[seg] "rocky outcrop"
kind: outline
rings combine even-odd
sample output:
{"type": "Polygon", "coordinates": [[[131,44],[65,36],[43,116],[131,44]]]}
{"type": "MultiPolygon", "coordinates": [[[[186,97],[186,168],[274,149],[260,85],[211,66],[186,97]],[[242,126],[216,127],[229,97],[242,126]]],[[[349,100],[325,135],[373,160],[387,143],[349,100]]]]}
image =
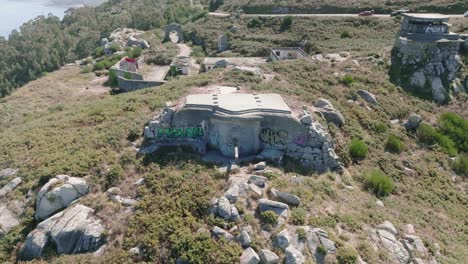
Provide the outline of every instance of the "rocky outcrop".
{"type": "Polygon", "coordinates": [[[319,113],[329,122],[333,123],[338,126],[342,126],[345,124],[345,120],[343,116],[339,111],[335,109],[331,103],[328,100],[324,99],[319,99],[314,105],[315,107],[315,111],[319,113]]]}
{"type": "Polygon", "coordinates": [[[10,192],[12,191],[22,182],[21,178],[18,177],[12,180],[0,189],[0,198],[4,197],[5,196],[10,192]]]}
{"type": "Polygon", "coordinates": [[[105,229],[100,219],[96,218],[93,214],[94,210],[83,205],[77,204],[77,205],[56,214],[39,224],[27,237],[19,253],[20,260],[31,260],[35,258],[41,257],[44,249],[48,245],[53,245],[56,249],[57,254],[73,254],[97,251],[105,241],[105,229]]]}
{"type": "Polygon", "coordinates": [[[263,249],[259,251],[259,256],[262,264],[278,264],[280,260],[277,254],[267,249],[263,249]]]}
{"type": "Polygon", "coordinates": [[[301,252],[299,250],[292,246],[290,246],[286,248],[285,253],[285,264],[301,264],[305,263],[305,258],[301,252]]]}
{"type": "Polygon", "coordinates": [[[240,258],[240,264],[257,264],[260,262],[260,258],[256,252],[250,247],[243,251],[243,253],[240,258]]]}
{"type": "Polygon", "coordinates": [[[359,96],[367,102],[371,104],[377,105],[378,103],[378,102],[375,95],[365,90],[358,90],[357,93],[359,96]]]}
{"type": "Polygon", "coordinates": [[[43,186],[37,195],[36,206],[36,212],[35,216],[36,220],[42,220],[71,204],[75,200],[88,193],[89,187],[85,180],[78,178],[65,175],[58,175],[43,186]]]}
{"type": "Polygon", "coordinates": [[[6,179],[17,174],[18,170],[19,169],[7,168],[5,169],[0,170],[0,180],[6,179]]]}
{"type": "Polygon", "coordinates": [[[220,217],[224,219],[224,220],[233,221],[234,221],[240,218],[239,213],[235,205],[230,203],[230,202],[226,197],[222,197],[218,199],[213,199],[211,202],[210,213],[220,217]]]}

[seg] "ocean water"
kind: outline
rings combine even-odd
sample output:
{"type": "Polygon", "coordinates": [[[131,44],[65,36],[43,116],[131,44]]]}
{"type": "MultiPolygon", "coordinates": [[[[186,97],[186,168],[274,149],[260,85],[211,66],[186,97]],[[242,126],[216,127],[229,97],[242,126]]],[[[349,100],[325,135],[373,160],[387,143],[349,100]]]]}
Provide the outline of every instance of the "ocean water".
{"type": "Polygon", "coordinates": [[[24,23],[38,16],[42,15],[46,16],[50,13],[61,18],[63,18],[65,11],[70,7],[85,4],[91,5],[103,2],[103,0],[0,0],[0,36],[8,37],[12,30],[17,29],[24,23]]]}

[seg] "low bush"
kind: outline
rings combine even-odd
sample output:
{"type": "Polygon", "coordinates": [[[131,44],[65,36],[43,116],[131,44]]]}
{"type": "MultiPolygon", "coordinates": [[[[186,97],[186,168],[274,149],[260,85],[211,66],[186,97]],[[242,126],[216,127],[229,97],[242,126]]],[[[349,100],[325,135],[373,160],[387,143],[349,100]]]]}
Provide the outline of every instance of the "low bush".
{"type": "Polygon", "coordinates": [[[349,151],[350,157],[354,160],[361,160],[365,158],[367,154],[368,150],[368,148],[366,144],[362,141],[357,139],[353,139],[349,145],[349,151]]]}
{"type": "Polygon", "coordinates": [[[397,153],[397,154],[402,152],[404,148],[404,146],[400,139],[396,135],[392,134],[390,134],[387,139],[386,146],[386,147],[389,151],[393,153],[397,153]]]}
{"type": "Polygon", "coordinates": [[[105,65],[101,62],[96,62],[98,63],[95,63],[93,67],[93,71],[100,71],[105,69],[105,65]]]}
{"type": "Polygon", "coordinates": [[[340,247],[337,252],[336,256],[338,263],[339,264],[353,264],[357,263],[358,259],[358,255],[356,251],[352,248],[347,246],[343,247],[340,247]]]}
{"type": "Polygon", "coordinates": [[[290,29],[293,22],[293,17],[291,16],[287,16],[283,19],[280,30],[283,31],[290,29]]]}
{"type": "Polygon", "coordinates": [[[261,218],[265,224],[277,225],[276,224],[278,223],[278,218],[277,214],[274,211],[268,210],[261,213],[261,218]]]}
{"type": "Polygon", "coordinates": [[[394,188],[394,183],[392,179],[380,171],[376,170],[368,172],[364,176],[365,186],[368,190],[372,191],[375,195],[380,196],[386,196],[390,194],[393,190],[394,188]]]}
{"type": "Polygon", "coordinates": [[[351,36],[351,35],[348,30],[344,30],[340,35],[341,38],[350,38],[351,36]]]}
{"type": "Polygon", "coordinates": [[[458,150],[468,152],[468,120],[466,120],[462,117],[454,113],[449,112],[441,115],[439,119],[440,127],[440,132],[445,135],[449,137],[455,144],[458,150]]]}
{"type": "Polygon", "coordinates": [[[455,172],[460,175],[466,177],[468,177],[468,154],[462,154],[453,162],[452,167],[455,172]]]}
{"type": "Polygon", "coordinates": [[[123,170],[121,166],[119,165],[113,165],[107,172],[105,176],[106,183],[105,181],[105,187],[108,188],[113,186],[119,182],[122,179],[123,175],[123,170]]]}
{"type": "Polygon", "coordinates": [[[388,126],[385,124],[381,122],[380,122],[376,124],[375,124],[373,128],[374,131],[378,133],[384,133],[388,131],[388,126]]]}
{"type": "Polygon", "coordinates": [[[103,55],[104,51],[104,47],[102,46],[98,47],[95,50],[93,55],[97,58],[97,57],[101,57],[103,55]]]}
{"type": "Polygon", "coordinates": [[[291,220],[294,225],[304,225],[305,223],[306,217],[306,213],[304,209],[302,208],[293,208],[291,211],[291,220]]]}
{"type": "Polygon", "coordinates": [[[430,125],[425,123],[422,123],[418,128],[417,133],[418,139],[422,142],[426,144],[432,145],[437,143],[445,152],[451,156],[455,156],[457,154],[457,150],[455,146],[455,144],[448,136],[440,134],[439,132],[430,125]]]}
{"type": "Polygon", "coordinates": [[[348,74],[347,74],[341,79],[341,83],[347,86],[350,86],[351,84],[356,82],[355,78],[352,76],[348,74]]]}
{"type": "Polygon", "coordinates": [[[306,231],[302,228],[297,228],[296,231],[297,236],[298,234],[298,239],[301,240],[305,240],[306,238],[306,231]]]}
{"type": "Polygon", "coordinates": [[[80,72],[84,74],[89,73],[93,70],[93,67],[92,67],[88,65],[86,66],[85,66],[81,68],[80,72]]]}

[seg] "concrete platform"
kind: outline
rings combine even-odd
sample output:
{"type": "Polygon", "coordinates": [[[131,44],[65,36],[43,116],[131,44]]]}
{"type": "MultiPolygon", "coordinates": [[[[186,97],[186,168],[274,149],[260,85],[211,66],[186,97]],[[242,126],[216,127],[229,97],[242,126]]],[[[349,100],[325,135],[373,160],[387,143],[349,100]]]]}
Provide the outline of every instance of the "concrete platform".
{"type": "Polygon", "coordinates": [[[201,108],[209,108],[226,113],[236,115],[251,113],[273,113],[292,114],[290,109],[279,94],[254,94],[232,93],[230,94],[194,94],[188,96],[184,108],[196,107],[201,108]]]}

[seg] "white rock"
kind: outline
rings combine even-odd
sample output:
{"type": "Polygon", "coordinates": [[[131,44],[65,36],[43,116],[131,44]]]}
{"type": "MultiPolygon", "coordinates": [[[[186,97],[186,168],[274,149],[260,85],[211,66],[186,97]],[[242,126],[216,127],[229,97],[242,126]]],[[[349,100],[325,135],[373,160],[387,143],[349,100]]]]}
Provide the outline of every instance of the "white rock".
{"type": "Polygon", "coordinates": [[[144,178],[142,178],[138,179],[137,181],[135,181],[134,185],[139,186],[143,185],[145,181],[144,182],[144,178]]]}
{"type": "Polygon", "coordinates": [[[20,223],[17,217],[13,212],[8,209],[6,205],[0,205],[0,239],[13,228],[18,225],[20,224],[20,223]]]}
{"type": "Polygon", "coordinates": [[[58,175],[42,187],[37,196],[36,203],[36,212],[35,216],[36,220],[42,220],[62,209],[65,208],[75,200],[88,193],[89,187],[85,180],[79,178],[71,177],[64,175],[58,175]]]}
{"type": "Polygon", "coordinates": [[[378,199],[375,204],[380,207],[384,207],[384,203],[380,200],[378,199]]]}
{"type": "Polygon", "coordinates": [[[94,210],[83,205],[77,204],[77,205],[56,214],[39,224],[27,237],[19,253],[20,260],[31,260],[42,256],[42,251],[49,241],[55,244],[58,254],[73,254],[97,251],[105,242],[104,227],[100,220],[93,216],[94,210]]]}
{"type": "Polygon", "coordinates": [[[253,164],[253,169],[256,170],[264,170],[266,167],[266,162],[263,161],[258,163],[254,165],[253,164]]]}
{"type": "Polygon", "coordinates": [[[285,264],[301,264],[305,263],[305,258],[301,252],[299,250],[292,246],[290,246],[286,248],[285,253],[285,264]]]}
{"type": "Polygon", "coordinates": [[[267,249],[262,249],[261,251],[260,249],[259,255],[262,264],[278,264],[280,260],[278,256],[273,252],[267,249]]]}
{"type": "Polygon", "coordinates": [[[257,185],[250,183],[249,186],[250,190],[254,191],[252,192],[254,193],[259,197],[263,196],[262,195],[262,191],[257,185]]]}
{"type": "Polygon", "coordinates": [[[240,264],[256,264],[260,262],[260,259],[257,253],[250,247],[243,251],[243,253],[240,258],[240,264]]]}
{"type": "Polygon", "coordinates": [[[391,233],[396,236],[398,233],[395,227],[390,221],[386,220],[385,219],[384,223],[383,223],[376,227],[378,228],[376,229],[385,230],[391,233]]]}
{"type": "Polygon", "coordinates": [[[235,238],[232,234],[225,230],[216,226],[215,226],[212,231],[214,235],[218,238],[224,237],[227,241],[233,241],[235,238]]]}
{"type": "Polygon", "coordinates": [[[278,235],[277,233],[276,239],[276,243],[278,247],[284,250],[289,246],[291,241],[291,237],[287,229],[283,229],[278,235]]]}
{"type": "Polygon", "coordinates": [[[0,170],[0,180],[2,180],[8,178],[17,174],[18,170],[18,169],[7,168],[5,169],[0,170]]]}
{"type": "Polygon", "coordinates": [[[0,189],[0,198],[4,197],[5,196],[10,192],[14,190],[22,181],[20,177],[17,177],[8,183],[0,189]]]}
{"type": "Polygon", "coordinates": [[[413,225],[411,224],[407,224],[403,226],[403,232],[408,235],[412,235],[415,234],[415,230],[413,225]]]}

